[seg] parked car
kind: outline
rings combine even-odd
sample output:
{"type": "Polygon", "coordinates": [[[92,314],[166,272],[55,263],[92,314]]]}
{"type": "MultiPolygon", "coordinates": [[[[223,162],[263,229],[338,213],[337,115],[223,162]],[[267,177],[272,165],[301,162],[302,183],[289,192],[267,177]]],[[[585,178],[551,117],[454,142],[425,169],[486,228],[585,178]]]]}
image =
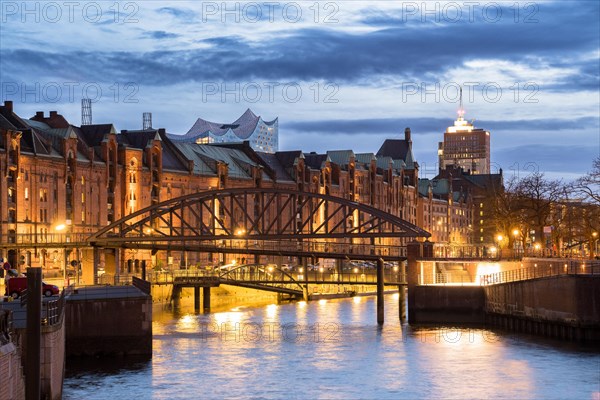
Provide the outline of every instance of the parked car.
{"type": "MultiPolygon", "coordinates": [[[[9,295],[15,299],[19,297],[23,291],[27,289],[27,277],[14,277],[5,281],[5,295],[9,295]]],[[[48,284],[42,281],[42,293],[47,297],[54,295],[58,295],[60,291],[58,286],[48,284]]]]}

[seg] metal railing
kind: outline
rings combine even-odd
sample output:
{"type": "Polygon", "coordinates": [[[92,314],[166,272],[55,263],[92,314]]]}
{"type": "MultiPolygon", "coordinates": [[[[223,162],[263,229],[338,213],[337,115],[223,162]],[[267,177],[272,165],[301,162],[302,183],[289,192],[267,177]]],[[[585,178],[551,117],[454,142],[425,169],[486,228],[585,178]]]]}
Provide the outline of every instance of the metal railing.
{"type": "Polygon", "coordinates": [[[490,285],[504,283],[527,280],[546,277],[553,277],[569,275],[600,275],[600,262],[596,261],[569,261],[565,263],[556,262],[551,264],[542,264],[531,267],[505,271],[485,275],[481,276],[480,285],[490,285]]]}
{"type": "Polygon", "coordinates": [[[57,300],[53,300],[46,302],[42,302],[42,325],[46,325],[51,326],[60,323],[63,315],[64,310],[65,298],[65,291],[63,290],[57,300]]]}
{"type": "MultiPolygon", "coordinates": [[[[363,271],[356,272],[352,271],[345,271],[340,274],[330,270],[318,271],[290,272],[284,273],[278,270],[270,272],[264,270],[260,272],[253,270],[238,269],[225,274],[221,271],[195,270],[176,270],[168,272],[156,272],[154,271],[147,273],[147,280],[154,284],[164,284],[173,283],[176,278],[209,277],[217,277],[222,276],[223,279],[235,280],[247,282],[265,283],[274,282],[305,283],[335,283],[376,284],[377,280],[377,275],[375,270],[363,271]]],[[[406,283],[406,277],[403,273],[389,269],[384,269],[384,282],[389,283],[406,283]]]]}
{"type": "Polygon", "coordinates": [[[79,244],[86,244],[89,237],[92,233],[37,233],[25,234],[3,235],[2,246],[7,247],[13,245],[42,245],[46,246],[72,244],[72,245],[79,244]]]}

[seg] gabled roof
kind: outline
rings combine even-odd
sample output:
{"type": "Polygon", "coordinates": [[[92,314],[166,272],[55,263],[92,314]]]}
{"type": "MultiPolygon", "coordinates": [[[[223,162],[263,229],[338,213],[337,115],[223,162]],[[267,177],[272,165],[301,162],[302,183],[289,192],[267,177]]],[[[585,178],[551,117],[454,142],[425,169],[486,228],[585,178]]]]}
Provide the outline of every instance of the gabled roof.
{"type": "MultiPolygon", "coordinates": [[[[266,153],[261,152],[257,154],[260,158],[270,169],[275,175],[275,179],[280,182],[283,181],[289,182],[293,182],[292,178],[286,169],[286,167],[286,166],[281,163],[277,152],[276,154],[266,153]]],[[[287,168],[293,168],[293,160],[291,165],[287,167],[287,168]]]]}
{"type": "Polygon", "coordinates": [[[327,151],[327,155],[330,159],[330,161],[334,163],[343,167],[349,164],[351,158],[355,158],[354,152],[351,150],[339,150],[335,151],[327,151]]]}
{"type": "Polygon", "coordinates": [[[106,135],[111,133],[116,134],[116,130],[112,124],[98,124],[94,125],[82,125],[80,128],[81,134],[81,138],[85,141],[87,145],[92,147],[100,145],[106,135]]]}
{"type": "Polygon", "coordinates": [[[412,149],[409,141],[402,139],[386,139],[378,151],[377,156],[391,157],[394,160],[403,160],[405,163],[405,169],[414,169],[414,163],[415,165],[414,157],[412,153],[412,149]]]}
{"type": "Polygon", "coordinates": [[[304,153],[305,161],[305,165],[309,166],[312,169],[320,169],[324,166],[323,165],[327,159],[327,154],[308,153],[304,153]]]}

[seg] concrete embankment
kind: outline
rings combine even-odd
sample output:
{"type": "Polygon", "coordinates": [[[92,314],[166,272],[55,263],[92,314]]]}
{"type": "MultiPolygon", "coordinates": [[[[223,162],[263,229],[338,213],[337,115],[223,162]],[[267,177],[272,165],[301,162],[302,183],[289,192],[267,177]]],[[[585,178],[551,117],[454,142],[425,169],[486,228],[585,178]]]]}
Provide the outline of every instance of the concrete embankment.
{"type": "Polygon", "coordinates": [[[478,286],[431,286],[416,286],[408,289],[415,291],[413,299],[414,304],[409,304],[409,315],[412,323],[471,323],[480,324],[485,322],[485,293],[482,287],[478,286]]]}
{"type": "Polygon", "coordinates": [[[485,287],[486,305],[486,323],[521,332],[577,341],[600,343],[600,277],[581,275],[562,275],[564,276],[548,277],[493,285],[485,287]]]}

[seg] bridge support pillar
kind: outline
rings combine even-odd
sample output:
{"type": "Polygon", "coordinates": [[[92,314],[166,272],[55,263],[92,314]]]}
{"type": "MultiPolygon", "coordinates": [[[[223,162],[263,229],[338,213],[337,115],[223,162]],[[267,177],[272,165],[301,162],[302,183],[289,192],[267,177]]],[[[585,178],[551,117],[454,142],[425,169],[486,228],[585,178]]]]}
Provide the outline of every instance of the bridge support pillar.
{"type": "Polygon", "coordinates": [[[175,308],[179,308],[180,304],[181,292],[182,288],[178,285],[173,285],[172,294],[171,298],[173,303],[173,307],[175,308]]]}
{"type": "Polygon", "coordinates": [[[398,286],[399,294],[399,305],[398,303],[399,311],[399,319],[402,321],[406,320],[406,294],[404,286],[400,285],[398,286]]]}
{"type": "Polygon", "coordinates": [[[303,288],[303,300],[305,301],[309,301],[309,291],[308,284],[306,284],[302,286],[303,288]]]}
{"type": "Polygon", "coordinates": [[[210,310],[210,287],[203,287],[203,308],[204,312],[209,312],[210,310]]]}
{"type": "Polygon", "coordinates": [[[382,326],[384,322],[384,261],[380,257],[377,261],[377,323],[382,326]]]}
{"type": "Polygon", "coordinates": [[[197,313],[200,309],[200,287],[196,286],[195,288],[194,286],[194,309],[197,313]]]}

